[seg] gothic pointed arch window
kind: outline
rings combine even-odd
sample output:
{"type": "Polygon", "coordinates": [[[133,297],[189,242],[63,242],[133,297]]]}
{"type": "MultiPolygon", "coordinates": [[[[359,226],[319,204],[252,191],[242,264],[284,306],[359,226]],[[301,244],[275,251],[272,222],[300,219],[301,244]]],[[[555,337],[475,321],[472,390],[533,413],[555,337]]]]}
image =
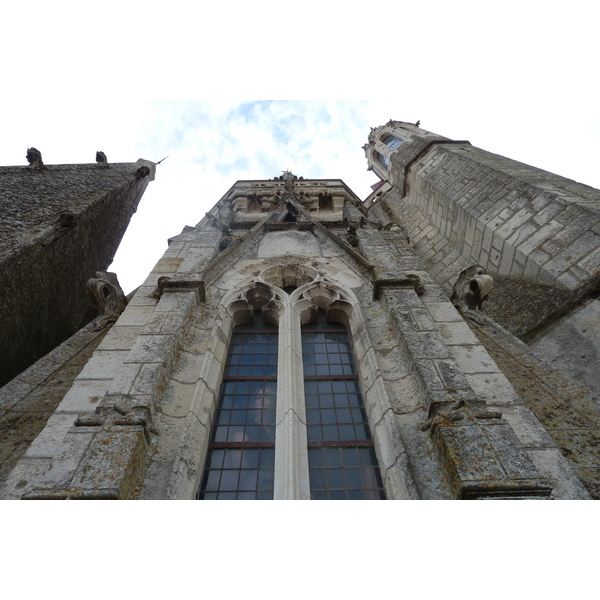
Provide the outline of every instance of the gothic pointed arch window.
{"type": "Polygon", "coordinates": [[[382,140],[382,142],[392,150],[394,150],[400,146],[403,142],[404,141],[392,135],[386,135],[382,140]]]}
{"type": "Polygon", "coordinates": [[[346,312],[352,313],[356,298],[352,304],[332,285],[319,280],[319,274],[308,266],[274,266],[263,273],[276,284],[254,283],[243,292],[231,294],[232,302],[225,311],[237,324],[232,331],[205,463],[197,499],[386,499],[361,392],[359,374],[354,360],[346,312]]]}
{"type": "Polygon", "coordinates": [[[387,169],[389,165],[389,161],[388,157],[378,152],[375,152],[378,162],[386,169],[387,169]]]}
{"type": "Polygon", "coordinates": [[[316,321],[302,325],[302,339],[310,482],[311,499],[384,499],[385,495],[367,419],[347,328],[341,323],[327,321],[325,310],[319,309],[316,321]]]}
{"type": "Polygon", "coordinates": [[[277,378],[278,326],[264,322],[261,311],[255,311],[253,321],[237,325],[233,330],[210,440],[206,462],[198,499],[273,499],[275,438],[275,417],[277,378]]]}

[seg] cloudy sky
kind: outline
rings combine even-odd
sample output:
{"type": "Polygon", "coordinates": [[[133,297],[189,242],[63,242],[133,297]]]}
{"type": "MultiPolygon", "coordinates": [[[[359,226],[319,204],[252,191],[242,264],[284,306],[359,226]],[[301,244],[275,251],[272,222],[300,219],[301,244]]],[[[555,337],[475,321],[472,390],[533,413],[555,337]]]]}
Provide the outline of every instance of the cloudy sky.
{"type": "Polygon", "coordinates": [[[362,148],[371,128],[393,119],[415,122],[427,129],[600,188],[600,125],[595,36],[590,2],[527,2],[429,2],[414,6],[384,0],[366,8],[348,9],[346,5],[308,0],[290,9],[264,0],[209,8],[189,2],[107,2],[83,9],[76,2],[33,3],[9,9],[0,43],[18,49],[16,55],[2,65],[6,91],[14,92],[2,98],[0,165],[25,164],[26,148],[36,146],[47,164],[93,162],[96,150],[103,150],[112,162],[167,159],[158,167],[156,180],[149,185],[112,266],[127,292],[140,284],[167,247],[167,238],[178,234],[185,225],[195,225],[237,179],[272,178],[287,168],[307,178],[341,178],[363,199],[377,178],[367,170],[362,148]]]}

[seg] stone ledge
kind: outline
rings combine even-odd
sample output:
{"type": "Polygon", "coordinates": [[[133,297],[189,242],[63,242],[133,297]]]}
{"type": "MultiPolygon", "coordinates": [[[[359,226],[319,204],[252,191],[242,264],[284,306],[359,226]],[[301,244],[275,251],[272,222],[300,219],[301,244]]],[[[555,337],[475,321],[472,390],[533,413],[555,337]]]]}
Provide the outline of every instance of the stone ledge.
{"type": "Polygon", "coordinates": [[[400,278],[378,278],[373,281],[373,300],[379,300],[382,292],[385,288],[412,288],[418,294],[422,294],[424,290],[421,284],[420,278],[416,275],[410,275],[400,278]]]}
{"type": "Polygon", "coordinates": [[[183,277],[175,275],[171,277],[160,277],[157,283],[157,287],[152,296],[159,298],[167,291],[174,292],[186,292],[195,291],[196,301],[200,303],[206,300],[204,279],[203,275],[187,275],[183,277]]]}
{"type": "Polygon", "coordinates": [[[23,500],[117,500],[122,498],[117,488],[108,488],[106,489],[37,489],[27,493],[20,498],[23,500]]]}

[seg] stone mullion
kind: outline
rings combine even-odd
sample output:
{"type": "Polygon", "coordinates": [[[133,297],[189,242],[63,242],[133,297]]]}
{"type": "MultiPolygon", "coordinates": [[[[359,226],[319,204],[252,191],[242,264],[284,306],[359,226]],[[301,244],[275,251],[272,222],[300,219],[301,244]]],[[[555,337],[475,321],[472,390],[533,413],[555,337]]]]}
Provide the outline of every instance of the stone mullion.
{"type": "Polygon", "coordinates": [[[300,316],[288,305],[279,319],[279,338],[277,402],[274,499],[310,499],[310,491],[303,372],[300,316]]]}

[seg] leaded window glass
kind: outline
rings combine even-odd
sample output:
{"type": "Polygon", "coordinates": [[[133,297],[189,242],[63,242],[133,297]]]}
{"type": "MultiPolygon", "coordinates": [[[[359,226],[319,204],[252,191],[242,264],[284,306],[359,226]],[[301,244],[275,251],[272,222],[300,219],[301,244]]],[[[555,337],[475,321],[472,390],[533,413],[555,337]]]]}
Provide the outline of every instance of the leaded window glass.
{"type": "Polygon", "coordinates": [[[384,499],[385,495],[369,429],[347,329],[343,324],[327,322],[324,310],[319,310],[318,321],[302,326],[302,337],[307,424],[308,448],[311,499],[384,499]]]}
{"type": "Polygon", "coordinates": [[[198,495],[198,499],[272,499],[274,486],[275,418],[277,378],[278,327],[263,322],[261,313],[256,312],[254,322],[236,326],[233,330],[217,409],[215,415],[202,482],[198,495]]]}
{"type": "Polygon", "coordinates": [[[404,142],[392,135],[388,135],[382,140],[384,144],[388,146],[392,150],[397,148],[398,147],[404,142]]]}
{"type": "Polygon", "coordinates": [[[377,158],[379,162],[383,167],[387,169],[389,164],[389,159],[385,156],[379,153],[377,153],[377,158]]]}

